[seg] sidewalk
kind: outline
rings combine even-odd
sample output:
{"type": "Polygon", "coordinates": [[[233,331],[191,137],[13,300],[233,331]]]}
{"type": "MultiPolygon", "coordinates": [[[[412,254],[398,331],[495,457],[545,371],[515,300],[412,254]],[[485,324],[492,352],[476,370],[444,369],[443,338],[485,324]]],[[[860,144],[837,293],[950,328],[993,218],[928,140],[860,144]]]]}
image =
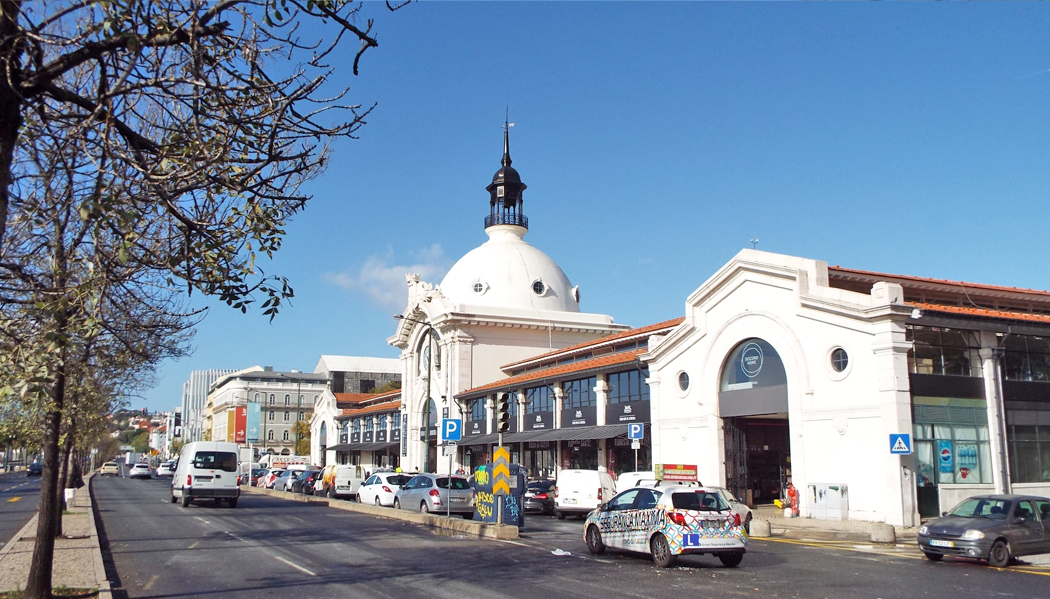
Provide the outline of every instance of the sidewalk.
{"type": "MultiPolygon", "coordinates": [[[[753,509],[753,520],[764,520],[770,522],[773,535],[816,540],[845,540],[870,542],[873,527],[883,523],[851,520],[840,521],[830,520],[820,520],[809,518],[788,518],[783,516],[783,510],[765,507],[753,509]]],[[[894,526],[895,535],[898,543],[916,543],[918,528],[894,526]]]]}
{"type": "MultiPolygon", "coordinates": [[[[63,537],[56,540],[52,574],[54,587],[100,590],[98,597],[106,599],[111,597],[102,560],[89,491],[87,486],[76,490],[76,496],[63,519],[63,537]]],[[[0,592],[23,590],[27,583],[35,540],[37,515],[0,550],[0,592]]]]}

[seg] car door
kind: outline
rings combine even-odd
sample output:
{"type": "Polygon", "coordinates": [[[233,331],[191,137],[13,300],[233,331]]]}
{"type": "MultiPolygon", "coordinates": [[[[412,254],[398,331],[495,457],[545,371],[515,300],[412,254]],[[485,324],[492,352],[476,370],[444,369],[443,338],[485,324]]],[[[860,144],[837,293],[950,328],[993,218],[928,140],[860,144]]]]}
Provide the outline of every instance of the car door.
{"type": "Polygon", "coordinates": [[[1042,539],[1040,546],[1041,553],[1050,553],[1050,500],[1041,499],[1034,500],[1042,526],[1042,539]]]}
{"type": "Polygon", "coordinates": [[[1016,502],[1010,526],[1017,531],[1014,555],[1028,555],[1040,552],[1043,538],[1043,527],[1038,518],[1035,505],[1033,501],[1027,499],[1016,502]]]}
{"type": "Polygon", "coordinates": [[[632,517],[627,519],[623,540],[623,548],[628,550],[646,552],[649,545],[649,537],[653,530],[656,518],[652,517],[652,511],[656,509],[662,492],[644,488],[638,489],[632,509],[632,517]]]}
{"type": "Polygon", "coordinates": [[[375,487],[373,486],[377,481],[378,476],[373,476],[368,478],[365,482],[363,482],[358,492],[358,499],[360,503],[370,504],[374,502],[374,495],[375,487]]]}
{"type": "Polygon", "coordinates": [[[599,528],[604,544],[610,547],[624,549],[625,545],[625,538],[627,534],[627,514],[632,508],[639,489],[630,489],[613,497],[606,505],[606,509],[602,511],[599,517],[599,528]]]}
{"type": "Polygon", "coordinates": [[[399,501],[402,508],[405,508],[414,505],[414,495],[422,477],[416,476],[411,479],[402,489],[399,501]]]}

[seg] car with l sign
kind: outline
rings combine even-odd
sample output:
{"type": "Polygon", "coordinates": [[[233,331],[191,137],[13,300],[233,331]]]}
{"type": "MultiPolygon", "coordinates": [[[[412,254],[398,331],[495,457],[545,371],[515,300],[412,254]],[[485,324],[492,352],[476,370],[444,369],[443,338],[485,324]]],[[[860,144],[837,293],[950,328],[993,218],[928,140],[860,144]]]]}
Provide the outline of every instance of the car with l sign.
{"type": "Polygon", "coordinates": [[[360,503],[372,504],[378,506],[393,506],[394,500],[398,490],[412,479],[413,475],[394,473],[382,473],[372,475],[358,489],[357,498],[360,503]]]}
{"type": "Polygon", "coordinates": [[[153,474],[151,466],[147,463],[143,463],[139,462],[131,467],[128,474],[128,478],[152,478],[153,474]]]}
{"type": "Polygon", "coordinates": [[[734,567],[740,564],[747,549],[747,535],[742,525],[740,514],[732,510],[717,491],[704,488],[692,488],[675,485],[649,488],[633,488],[620,493],[590,513],[584,523],[584,539],[591,554],[601,554],[608,548],[649,554],[657,566],[665,568],[673,565],[680,554],[713,554],[727,567],[734,567]]]}
{"type": "Polygon", "coordinates": [[[946,555],[985,560],[992,567],[1006,567],[1012,558],[1027,555],[1050,553],[1050,498],[1021,495],[983,495],[967,498],[940,518],[928,522],[919,529],[918,546],[928,560],[939,561],[946,555]]]}

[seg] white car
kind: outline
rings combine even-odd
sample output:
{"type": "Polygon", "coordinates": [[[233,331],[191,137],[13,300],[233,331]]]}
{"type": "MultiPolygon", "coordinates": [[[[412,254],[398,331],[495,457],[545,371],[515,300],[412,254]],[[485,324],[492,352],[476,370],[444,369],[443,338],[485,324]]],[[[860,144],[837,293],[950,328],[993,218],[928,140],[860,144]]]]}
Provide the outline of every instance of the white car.
{"type": "Polygon", "coordinates": [[[171,477],[174,475],[174,471],[173,462],[164,462],[157,467],[156,474],[157,477],[171,477]]]}
{"type": "Polygon", "coordinates": [[[130,468],[128,475],[129,478],[152,478],[153,472],[149,464],[145,463],[137,463],[130,468]]]}
{"type": "Polygon", "coordinates": [[[378,506],[393,506],[394,499],[398,490],[411,479],[412,475],[393,473],[381,473],[370,476],[358,489],[357,498],[360,503],[372,504],[378,506]]]}
{"type": "Polygon", "coordinates": [[[736,513],[740,514],[742,521],[742,525],[747,533],[750,534],[750,525],[752,518],[752,509],[740,501],[727,489],[719,487],[704,487],[709,490],[716,491],[722,498],[736,513]]]}
{"type": "Polygon", "coordinates": [[[617,495],[589,514],[584,525],[584,538],[591,553],[599,554],[610,548],[650,554],[656,566],[665,568],[671,566],[679,555],[709,553],[718,557],[725,567],[734,567],[740,564],[747,548],[747,533],[743,530],[740,514],[734,512],[715,490],[701,487],[660,486],[652,488],[632,488],[617,495]]]}

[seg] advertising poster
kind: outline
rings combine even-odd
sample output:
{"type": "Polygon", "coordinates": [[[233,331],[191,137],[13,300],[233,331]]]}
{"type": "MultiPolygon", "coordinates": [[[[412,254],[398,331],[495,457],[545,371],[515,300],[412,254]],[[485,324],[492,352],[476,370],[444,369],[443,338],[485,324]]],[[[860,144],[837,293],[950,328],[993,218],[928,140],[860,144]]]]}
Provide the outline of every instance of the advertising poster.
{"type": "Polygon", "coordinates": [[[235,438],[236,422],[236,414],[234,410],[227,410],[226,415],[227,413],[226,441],[229,442],[234,442],[235,438]]]}
{"type": "Polygon", "coordinates": [[[234,411],[235,413],[235,430],[234,442],[237,443],[242,444],[246,443],[246,417],[247,415],[246,408],[242,406],[243,407],[236,407],[234,411]]]}
{"type": "Polygon", "coordinates": [[[250,403],[247,410],[246,427],[246,441],[250,443],[256,443],[260,441],[259,435],[261,427],[261,403],[250,403]]]}
{"type": "Polygon", "coordinates": [[[951,441],[941,440],[937,442],[938,448],[938,453],[939,471],[942,473],[953,473],[954,469],[954,461],[951,441]]]}

